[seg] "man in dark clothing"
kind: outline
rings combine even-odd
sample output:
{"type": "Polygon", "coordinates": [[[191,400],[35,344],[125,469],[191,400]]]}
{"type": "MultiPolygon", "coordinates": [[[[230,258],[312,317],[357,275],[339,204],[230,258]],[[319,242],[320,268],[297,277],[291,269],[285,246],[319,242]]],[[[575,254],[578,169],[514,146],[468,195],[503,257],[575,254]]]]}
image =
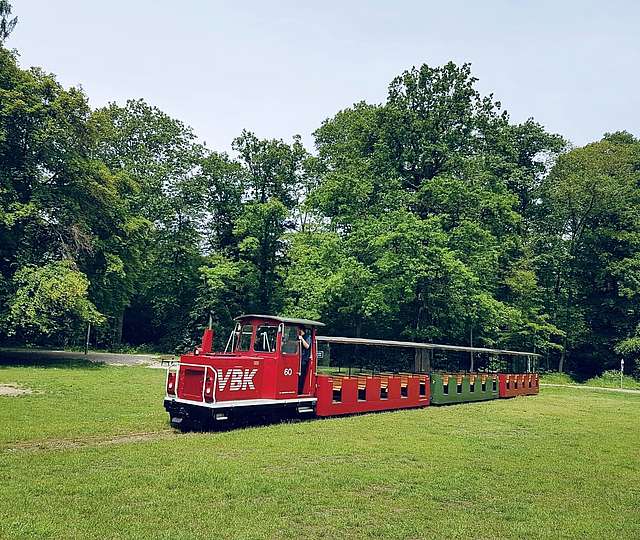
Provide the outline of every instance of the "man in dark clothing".
{"type": "Polygon", "coordinates": [[[301,347],[301,359],[299,380],[298,389],[298,394],[302,394],[307,374],[308,368],[310,362],[312,337],[311,336],[311,331],[301,326],[298,330],[298,336],[301,347]]]}

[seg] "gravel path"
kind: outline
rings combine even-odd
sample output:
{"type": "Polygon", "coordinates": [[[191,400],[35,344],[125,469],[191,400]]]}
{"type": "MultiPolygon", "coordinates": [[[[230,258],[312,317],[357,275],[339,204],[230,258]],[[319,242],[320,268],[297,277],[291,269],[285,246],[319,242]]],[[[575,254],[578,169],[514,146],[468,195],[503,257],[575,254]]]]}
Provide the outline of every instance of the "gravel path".
{"type": "Polygon", "coordinates": [[[5,348],[0,350],[0,366],[4,359],[8,361],[15,360],[37,361],[42,360],[87,360],[91,362],[130,366],[137,365],[154,365],[159,364],[163,358],[169,358],[169,355],[133,354],[127,354],[96,352],[91,351],[86,355],[82,352],[76,352],[53,350],[23,349],[15,349],[5,348]]]}

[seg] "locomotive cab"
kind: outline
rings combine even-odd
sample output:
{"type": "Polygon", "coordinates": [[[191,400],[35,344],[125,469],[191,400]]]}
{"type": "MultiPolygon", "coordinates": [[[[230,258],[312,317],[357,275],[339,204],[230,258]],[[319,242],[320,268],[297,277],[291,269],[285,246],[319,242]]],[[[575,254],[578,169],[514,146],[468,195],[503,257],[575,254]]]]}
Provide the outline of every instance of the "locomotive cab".
{"type": "Polygon", "coordinates": [[[172,425],[183,428],[199,425],[205,426],[213,421],[223,421],[229,419],[241,408],[243,416],[287,411],[299,414],[306,414],[315,412],[315,394],[317,355],[316,332],[322,323],[305,319],[297,319],[263,315],[245,315],[238,317],[223,352],[212,352],[213,333],[211,329],[205,330],[201,346],[193,352],[181,356],[180,361],[169,368],[166,382],[165,409],[169,412],[172,425]]]}

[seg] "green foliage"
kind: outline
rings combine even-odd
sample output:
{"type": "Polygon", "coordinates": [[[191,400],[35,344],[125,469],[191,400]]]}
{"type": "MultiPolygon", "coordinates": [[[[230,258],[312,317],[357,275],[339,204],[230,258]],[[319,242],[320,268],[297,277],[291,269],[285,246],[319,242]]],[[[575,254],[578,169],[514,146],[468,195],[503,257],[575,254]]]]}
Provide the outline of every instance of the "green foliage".
{"type": "Polygon", "coordinates": [[[18,21],[17,17],[11,18],[12,7],[8,0],[0,0],[0,47],[5,42],[14,29],[18,21]]]}
{"type": "Polygon", "coordinates": [[[308,156],[300,141],[300,136],[294,137],[293,145],[288,145],[280,140],[260,140],[252,133],[245,130],[241,135],[233,141],[233,149],[238,152],[241,161],[247,172],[246,183],[247,197],[261,203],[266,203],[271,198],[277,198],[289,209],[295,204],[295,189],[301,180],[303,160],[308,156]]]}
{"type": "Polygon", "coordinates": [[[13,280],[15,291],[8,301],[8,310],[4,322],[10,335],[19,334],[23,339],[38,340],[43,336],[48,338],[70,335],[79,328],[84,329],[87,323],[98,324],[104,322],[104,318],[90,301],[88,297],[89,281],[85,275],[77,270],[71,261],[66,260],[37,267],[29,265],[21,267],[14,275],[13,280]]]}
{"type": "MultiPolygon", "coordinates": [[[[257,277],[257,305],[250,311],[269,312],[278,312],[283,304],[282,275],[281,271],[287,261],[283,235],[295,225],[290,219],[306,178],[305,166],[309,157],[302,146],[299,137],[295,137],[291,146],[280,140],[260,140],[252,133],[244,131],[233,143],[234,149],[238,152],[245,179],[242,209],[235,225],[234,233],[238,240],[239,259],[249,263],[257,277]]],[[[244,305],[250,308],[254,307],[248,300],[244,305]]]]}
{"type": "Polygon", "coordinates": [[[196,142],[192,130],[179,121],[171,117],[140,99],[129,101],[122,107],[114,103],[93,112],[90,121],[97,134],[97,142],[93,151],[95,156],[101,160],[114,172],[119,172],[139,188],[130,197],[130,204],[147,219],[165,226],[171,226],[179,213],[181,203],[192,203],[196,194],[184,189],[203,155],[203,150],[196,142]]]}
{"type": "Polygon", "coordinates": [[[543,185],[537,236],[534,247],[537,252],[537,266],[552,321],[565,332],[560,370],[566,358],[571,363],[570,368],[594,371],[600,368],[615,367],[617,361],[612,352],[617,342],[631,334],[640,317],[637,276],[640,225],[640,143],[629,134],[620,133],[606,136],[603,140],[571,151],[561,156],[543,185]],[[586,366],[582,367],[571,358],[575,353],[586,366]]]}
{"type": "MultiPolygon", "coordinates": [[[[0,272],[5,283],[14,284],[6,291],[9,296],[16,293],[19,280],[13,280],[14,274],[31,265],[47,267],[57,261],[71,261],[89,279],[89,298],[103,314],[110,316],[122,310],[133,287],[140,250],[139,240],[147,224],[138,216],[131,214],[127,200],[136,189],[135,183],[109,169],[95,155],[97,135],[90,121],[91,111],[82,92],[76,89],[64,90],[53,77],[37,69],[25,71],[19,69],[13,56],[4,49],[0,49],[0,218],[0,272]]],[[[50,319],[44,326],[48,335],[55,334],[50,319]]],[[[72,332],[73,326],[63,325],[57,330],[72,332]]],[[[64,340],[75,339],[78,335],[67,335],[64,340]]],[[[69,305],[69,311],[73,312],[77,306],[69,305]]],[[[0,330],[11,332],[11,326],[0,330]]]]}
{"type": "Polygon", "coordinates": [[[640,324],[636,327],[634,335],[619,342],[615,347],[615,352],[626,360],[627,364],[626,369],[630,371],[636,379],[640,379],[640,324]]]}
{"type": "MultiPolygon", "coordinates": [[[[554,156],[564,144],[532,121],[513,127],[492,96],[484,97],[477,92],[468,64],[460,67],[450,64],[437,69],[426,66],[406,72],[392,82],[386,104],[375,106],[360,103],[326,121],[315,134],[323,173],[309,201],[324,218],[319,228],[337,232],[342,262],[360,270],[362,287],[351,286],[355,302],[343,300],[338,310],[327,305],[336,287],[329,289],[330,277],[309,280],[321,289],[310,293],[311,298],[322,298],[320,314],[336,325],[336,331],[358,332],[361,327],[371,336],[467,342],[470,331],[474,331],[476,343],[507,345],[542,350],[553,349],[561,331],[551,323],[544,309],[525,243],[527,226],[522,211],[525,195],[530,199],[546,169],[540,155],[554,156]],[[346,302],[351,307],[343,321],[335,317],[346,302]],[[521,193],[511,188],[516,175],[520,180],[521,193]],[[526,267],[528,281],[519,282],[526,267]]],[[[295,266],[309,267],[295,248],[291,251],[297,291],[304,288],[295,266]]],[[[334,275],[342,275],[343,269],[338,264],[334,275]]]]}
{"type": "Polygon", "coordinates": [[[540,374],[540,383],[545,384],[573,385],[578,383],[570,374],[566,373],[552,372],[540,374]]]}
{"type": "MultiPolygon", "coordinates": [[[[545,354],[545,363],[587,375],[615,367],[621,355],[628,359],[631,372],[639,362],[636,327],[640,322],[640,142],[628,132],[609,133],[599,142],[567,151],[567,142],[531,119],[515,125],[492,94],[481,95],[469,64],[413,67],[391,81],[386,100],[381,104],[356,103],[324,121],[315,133],[317,155],[310,155],[297,135],[290,141],[262,139],[247,129],[232,141],[233,154],[215,152],[198,143],[192,129],[141,99],[91,110],[81,90],[62,88],[53,77],[39,69],[21,70],[13,54],[0,47],[0,337],[18,336],[19,309],[31,309],[24,332],[45,341],[81,338],[80,323],[91,319],[89,305],[105,319],[95,338],[97,346],[147,345],[171,351],[193,346],[212,312],[219,347],[235,316],[243,312],[281,313],[322,319],[330,333],[433,341],[532,350],[545,354]],[[86,292],[59,298],[55,318],[35,308],[33,281],[61,263],[88,280],[86,292]]],[[[6,22],[11,6],[0,2],[6,22]]]]}
{"type": "Polygon", "coordinates": [[[382,123],[381,137],[388,160],[393,169],[403,180],[406,187],[417,191],[424,182],[444,173],[462,174],[466,167],[466,162],[478,155],[489,151],[497,132],[507,121],[506,113],[499,113],[500,103],[493,100],[493,96],[482,97],[474,87],[477,79],[471,75],[470,63],[459,66],[450,61],[445,66],[433,68],[425,64],[404,73],[391,82],[386,106],[381,109],[382,123]]]}
{"type": "MultiPolygon", "coordinates": [[[[234,324],[233,319],[243,312],[248,312],[246,306],[256,305],[256,300],[259,289],[258,276],[250,262],[232,260],[220,255],[211,255],[199,269],[201,279],[197,289],[197,299],[191,312],[192,328],[197,325],[201,327],[208,323],[208,314],[212,315],[213,328],[217,347],[225,347],[226,339],[234,324]]],[[[199,339],[200,335],[193,335],[194,342],[199,339]]]]}
{"type": "Polygon", "coordinates": [[[584,383],[588,386],[615,388],[623,388],[640,390],[640,381],[628,375],[623,375],[621,382],[620,370],[608,370],[599,375],[588,380],[584,383]]]}

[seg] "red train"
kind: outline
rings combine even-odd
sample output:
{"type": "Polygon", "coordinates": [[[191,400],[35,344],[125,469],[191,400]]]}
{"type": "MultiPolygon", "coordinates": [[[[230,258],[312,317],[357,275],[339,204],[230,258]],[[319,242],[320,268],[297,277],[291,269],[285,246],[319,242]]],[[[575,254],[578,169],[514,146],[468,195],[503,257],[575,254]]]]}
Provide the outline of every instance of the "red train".
{"type": "Polygon", "coordinates": [[[236,319],[237,323],[229,338],[224,352],[212,352],[213,334],[211,329],[205,330],[201,345],[193,352],[184,355],[167,369],[165,406],[173,426],[182,429],[203,428],[232,419],[290,415],[295,416],[319,417],[428,406],[432,404],[456,403],[538,393],[538,374],[531,372],[530,360],[538,355],[524,352],[369,339],[317,336],[317,329],[325,325],[316,321],[264,315],[244,315],[236,319]],[[317,367],[320,342],[357,345],[413,348],[418,352],[438,350],[518,356],[528,358],[526,373],[430,373],[430,366],[425,366],[423,354],[416,354],[416,373],[383,373],[368,375],[332,375],[319,373],[317,367]]]}

